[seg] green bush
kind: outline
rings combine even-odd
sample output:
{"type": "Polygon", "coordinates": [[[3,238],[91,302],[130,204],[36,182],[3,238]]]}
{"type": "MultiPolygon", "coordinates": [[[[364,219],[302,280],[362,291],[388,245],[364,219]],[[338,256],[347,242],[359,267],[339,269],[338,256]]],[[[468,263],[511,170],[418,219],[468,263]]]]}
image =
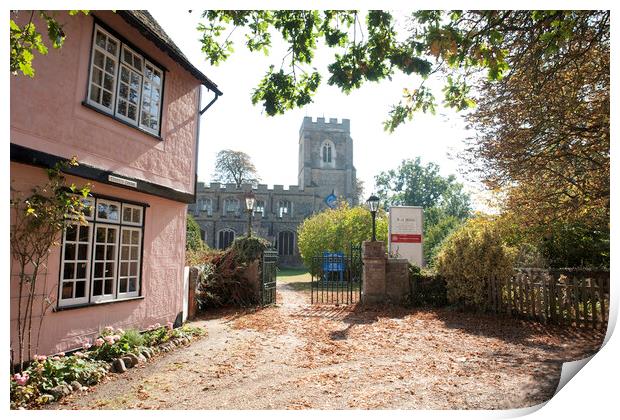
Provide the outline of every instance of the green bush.
{"type": "Polygon", "coordinates": [[[231,246],[232,251],[236,253],[239,262],[244,263],[250,263],[260,258],[265,250],[270,247],[271,243],[265,239],[256,236],[246,237],[248,236],[236,237],[231,246]]]}
{"type": "Polygon", "coordinates": [[[429,266],[434,266],[434,259],[444,240],[464,222],[453,216],[445,216],[437,221],[437,223],[428,226],[424,233],[424,245],[423,247],[424,259],[429,266]]]}
{"type": "MultiPolygon", "coordinates": [[[[298,228],[298,247],[305,266],[310,270],[312,265],[312,257],[321,256],[324,251],[348,253],[351,245],[357,245],[372,238],[372,221],[370,212],[365,208],[360,206],[352,208],[345,204],[335,209],[327,209],[305,220],[298,228]]],[[[376,217],[376,236],[378,241],[387,241],[388,223],[386,213],[380,209],[376,217]]]]}
{"type": "Polygon", "coordinates": [[[513,273],[516,254],[515,249],[505,245],[502,240],[499,231],[492,220],[484,217],[477,217],[468,221],[460,228],[451,234],[443,243],[436,258],[436,267],[438,274],[446,280],[447,298],[450,303],[481,310],[487,309],[488,297],[488,287],[490,279],[507,280],[513,273]]]}
{"type": "Polygon", "coordinates": [[[430,306],[439,307],[447,304],[447,293],[445,280],[435,272],[427,270],[423,270],[417,266],[409,264],[409,278],[411,294],[409,297],[409,303],[414,306],[430,306]]]}
{"type": "Polygon", "coordinates": [[[201,235],[201,228],[195,220],[190,214],[187,214],[186,229],[186,250],[195,252],[204,249],[206,246],[203,241],[201,235]]]}

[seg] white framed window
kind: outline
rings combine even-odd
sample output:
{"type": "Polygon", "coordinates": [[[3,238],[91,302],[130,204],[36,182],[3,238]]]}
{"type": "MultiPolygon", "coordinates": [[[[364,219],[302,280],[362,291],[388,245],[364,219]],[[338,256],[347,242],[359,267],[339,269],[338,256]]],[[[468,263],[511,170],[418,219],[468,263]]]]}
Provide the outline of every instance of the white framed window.
{"type": "Polygon", "coordinates": [[[91,56],[91,65],[89,79],[88,103],[100,109],[112,112],[115,106],[116,84],[116,78],[120,45],[119,40],[97,25],[95,25],[94,39],[91,56]]]}
{"type": "Polygon", "coordinates": [[[141,226],[143,223],[143,207],[141,206],[124,203],[122,203],[122,223],[126,225],[132,225],[141,226]]]}
{"type": "Polygon", "coordinates": [[[224,200],[223,213],[225,214],[234,213],[238,213],[239,211],[239,200],[235,198],[229,198],[224,200]]]}
{"type": "Polygon", "coordinates": [[[93,205],[94,211],[87,219],[87,225],[81,225],[76,222],[69,223],[63,233],[62,242],[58,306],[63,307],[92,303],[111,301],[139,296],[141,285],[141,273],[144,227],[144,206],[110,199],[87,197],[93,205]]]}
{"type": "Polygon", "coordinates": [[[212,200],[209,198],[202,198],[200,201],[200,211],[206,211],[208,216],[212,216],[212,200]]]}
{"type": "Polygon", "coordinates": [[[163,84],[163,72],[149,61],[145,61],[144,79],[142,93],[142,101],[140,126],[145,129],[154,133],[159,133],[160,118],[161,96],[163,84]]]}
{"type": "Polygon", "coordinates": [[[139,282],[141,253],[140,253],[142,233],[141,228],[122,227],[120,239],[120,252],[118,284],[118,297],[122,298],[138,296],[139,290],[139,282]]]}
{"type": "Polygon", "coordinates": [[[95,231],[94,236],[94,247],[92,269],[92,274],[91,301],[95,302],[111,300],[115,298],[115,283],[118,254],[118,248],[119,226],[103,224],[96,224],[94,227],[95,231]]]}
{"type": "Polygon", "coordinates": [[[262,200],[257,200],[254,209],[254,213],[255,215],[259,215],[259,213],[261,217],[265,217],[265,202],[262,200]]]}
{"type": "Polygon", "coordinates": [[[282,200],[278,202],[278,209],[277,216],[281,218],[285,216],[293,214],[292,213],[292,205],[290,201],[286,200],[282,200]]]}
{"type": "Polygon", "coordinates": [[[142,77],[143,69],[142,58],[132,51],[131,49],[124,45],[122,48],[122,58],[120,68],[120,75],[118,83],[118,87],[116,109],[116,116],[125,121],[137,124],[142,86],[142,77]]]}
{"type": "Polygon", "coordinates": [[[113,201],[102,199],[97,199],[96,202],[95,221],[105,221],[111,223],[119,223],[120,219],[121,207],[121,203],[117,201],[113,201]]]}
{"type": "Polygon", "coordinates": [[[95,23],[87,98],[86,102],[98,109],[108,113],[127,123],[131,124],[152,134],[158,135],[160,131],[164,80],[164,73],[162,69],[143,55],[104,29],[99,25],[95,23]]]}
{"type": "Polygon", "coordinates": [[[89,288],[90,284],[89,280],[92,231],[92,224],[82,225],[78,223],[70,223],[63,232],[63,245],[61,253],[61,267],[59,291],[59,301],[67,305],[87,303],[89,299],[89,288]]]}

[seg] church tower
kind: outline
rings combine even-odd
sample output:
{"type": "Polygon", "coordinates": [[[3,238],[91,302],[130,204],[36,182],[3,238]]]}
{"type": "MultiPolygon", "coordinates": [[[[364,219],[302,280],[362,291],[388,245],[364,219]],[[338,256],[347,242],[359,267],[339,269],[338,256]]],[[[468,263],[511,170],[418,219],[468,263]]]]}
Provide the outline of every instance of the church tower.
{"type": "Polygon", "coordinates": [[[317,196],[323,200],[333,193],[339,199],[344,199],[353,205],[357,204],[357,197],[355,197],[356,171],[353,165],[353,146],[350,134],[350,119],[344,119],[339,124],[337,119],[331,117],[327,123],[324,118],[317,118],[316,122],[310,117],[304,117],[299,134],[299,167],[298,180],[299,186],[305,190],[313,188],[317,196]]]}

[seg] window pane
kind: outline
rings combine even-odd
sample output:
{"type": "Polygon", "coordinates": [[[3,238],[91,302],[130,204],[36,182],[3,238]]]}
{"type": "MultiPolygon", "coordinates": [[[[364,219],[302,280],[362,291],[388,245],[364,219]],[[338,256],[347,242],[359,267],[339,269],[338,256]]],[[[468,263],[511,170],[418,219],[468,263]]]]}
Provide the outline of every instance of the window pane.
{"type": "Polygon", "coordinates": [[[113,220],[119,220],[119,208],[118,206],[114,204],[110,204],[109,207],[108,219],[113,220]]]}
{"type": "Polygon", "coordinates": [[[112,94],[109,92],[104,90],[102,94],[102,102],[101,100],[102,105],[106,106],[106,107],[110,108],[112,104],[112,94]]]}
{"type": "Polygon", "coordinates": [[[127,98],[129,90],[127,85],[125,84],[121,84],[119,90],[119,94],[121,98],[127,98]]]}
{"type": "Polygon", "coordinates": [[[90,99],[95,102],[101,102],[100,100],[101,88],[97,87],[98,86],[91,85],[90,99]]]}
{"type": "Polygon", "coordinates": [[[75,258],[76,245],[75,244],[71,244],[67,243],[69,244],[65,244],[65,260],[74,260],[75,258]]]}
{"type": "Polygon", "coordinates": [[[78,247],[78,260],[87,260],[88,258],[88,245],[86,244],[80,244],[78,247]]]}
{"type": "Polygon", "coordinates": [[[116,243],[116,230],[114,229],[108,229],[107,238],[107,243],[116,243]]]}
{"type": "Polygon", "coordinates": [[[96,232],[96,242],[103,243],[105,243],[106,232],[106,228],[102,227],[97,227],[96,232]]]}
{"type": "Polygon", "coordinates": [[[102,32],[97,31],[96,35],[96,39],[95,41],[97,46],[104,48],[106,47],[106,38],[105,34],[101,33],[102,32]]]}
{"type": "Polygon", "coordinates": [[[113,80],[114,80],[112,76],[108,74],[105,74],[104,79],[103,87],[108,90],[111,91],[113,90],[113,80]]]}
{"type": "Polygon", "coordinates": [[[80,281],[75,283],[75,298],[85,297],[85,288],[86,282],[84,281],[80,281]]]}
{"type": "Polygon", "coordinates": [[[94,55],[94,64],[98,67],[102,69],[104,68],[104,54],[99,51],[95,50],[94,55]]]}
{"type": "Polygon", "coordinates": [[[89,227],[87,226],[80,226],[79,229],[79,241],[82,242],[89,242],[90,239],[89,234],[89,227]]]}
{"type": "Polygon", "coordinates": [[[137,278],[133,277],[129,279],[129,292],[133,292],[137,291],[137,278]]]}
{"type": "Polygon", "coordinates": [[[126,67],[122,66],[121,67],[121,81],[126,82],[124,83],[129,83],[129,71],[126,67]]]}
{"type": "Polygon", "coordinates": [[[77,232],[77,226],[75,225],[68,225],[66,229],[66,233],[65,237],[67,241],[74,241],[76,240],[77,232]]]}
{"type": "Polygon", "coordinates": [[[129,263],[125,262],[121,262],[120,267],[120,276],[127,276],[128,274],[128,267],[129,263]]]}
{"type": "Polygon", "coordinates": [[[114,268],[114,263],[112,262],[107,262],[105,265],[105,277],[111,277],[115,275],[114,268]]]}
{"type": "Polygon", "coordinates": [[[138,258],[138,247],[136,246],[132,246],[131,249],[131,259],[133,260],[137,260],[138,258]]]}
{"type": "Polygon", "coordinates": [[[129,119],[135,120],[136,119],[137,109],[135,105],[129,104],[128,107],[128,111],[127,115],[129,119]]]}
{"type": "Polygon", "coordinates": [[[137,69],[142,70],[142,61],[140,57],[136,56],[134,56],[134,65],[137,69]]]}
{"type": "Polygon", "coordinates": [[[130,263],[130,275],[134,276],[138,274],[137,273],[138,266],[137,262],[134,262],[130,263]]]}
{"type": "Polygon", "coordinates": [[[123,230],[122,233],[122,243],[125,244],[129,244],[130,242],[130,235],[131,235],[130,231],[126,230],[123,230]]]}
{"type": "Polygon", "coordinates": [[[140,223],[141,221],[141,215],[142,211],[139,209],[135,209],[133,210],[132,221],[134,223],[140,223]]]}
{"type": "Polygon", "coordinates": [[[111,59],[108,57],[106,57],[105,64],[105,71],[111,75],[114,75],[115,71],[115,61],[111,59]]]}
{"type": "Polygon", "coordinates": [[[73,296],[73,283],[71,282],[64,282],[62,288],[62,293],[61,295],[62,299],[71,299],[73,296]]]}
{"type": "Polygon", "coordinates": [[[119,100],[118,111],[120,114],[125,115],[127,114],[127,104],[125,101],[119,100]]]}
{"type": "Polygon", "coordinates": [[[134,244],[138,244],[139,242],[139,231],[135,230],[134,229],[131,233],[132,239],[131,243],[134,244]]]}
{"type": "Polygon", "coordinates": [[[94,268],[94,277],[99,278],[103,277],[103,263],[99,262],[95,262],[94,268]]]}
{"type": "Polygon", "coordinates": [[[103,286],[101,280],[95,280],[93,283],[93,294],[94,296],[98,296],[102,295],[103,286]]]}
{"type": "Polygon", "coordinates": [[[125,207],[123,210],[123,216],[122,220],[126,222],[132,221],[131,220],[132,208],[125,207]]]}
{"type": "Polygon", "coordinates": [[[112,39],[108,39],[107,50],[107,51],[116,56],[117,46],[118,46],[116,42],[112,39]]]}
{"type": "Polygon", "coordinates": [[[106,253],[106,260],[116,259],[115,258],[115,246],[113,245],[109,245],[105,248],[107,248],[106,253]]]}
{"type": "Polygon", "coordinates": [[[113,280],[106,280],[105,283],[105,294],[107,295],[112,294],[112,290],[113,280]]]}
{"type": "Polygon", "coordinates": [[[75,264],[73,263],[65,263],[64,265],[63,278],[66,279],[73,279],[74,277],[74,270],[75,264]]]}
{"type": "Polygon", "coordinates": [[[125,279],[121,278],[119,282],[119,288],[118,292],[121,293],[125,293],[127,290],[127,281],[126,277],[125,279]]]}
{"type": "Polygon", "coordinates": [[[86,277],[86,268],[87,264],[85,263],[77,263],[77,267],[76,276],[77,279],[85,279],[86,277]]]}
{"type": "Polygon", "coordinates": [[[95,260],[104,260],[105,258],[105,247],[102,245],[96,245],[95,248],[95,260]]]}

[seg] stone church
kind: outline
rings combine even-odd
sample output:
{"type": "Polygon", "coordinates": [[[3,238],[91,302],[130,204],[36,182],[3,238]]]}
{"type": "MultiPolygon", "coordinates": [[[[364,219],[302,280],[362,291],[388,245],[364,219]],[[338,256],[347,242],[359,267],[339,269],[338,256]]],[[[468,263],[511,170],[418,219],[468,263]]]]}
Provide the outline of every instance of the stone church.
{"type": "Polygon", "coordinates": [[[297,243],[297,227],[306,218],[329,207],[335,207],[338,201],[345,201],[352,205],[357,205],[356,190],[356,172],[353,162],[353,143],[350,134],[350,121],[346,118],[339,123],[337,119],[331,117],[328,122],[323,118],[319,118],[315,121],[310,117],[305,117],[299,131],[299,160],[298,185],[287,186],[275,185],[270,190],[266,184],[260,184],[253,188],[249,183],[238,188],[235,184],[206,183],[198,183],[195,204],[189,205],[189,211],[200,225],[204,241],[209,247],[223,249],[229,246],[236,236],[247,235],[248,215],[245,206],[245,195],[251,188],[257,197],[253,216],[252,233],[272,241],[280,256],[280,266],[296,266],[301,264],[297,243]]]}

